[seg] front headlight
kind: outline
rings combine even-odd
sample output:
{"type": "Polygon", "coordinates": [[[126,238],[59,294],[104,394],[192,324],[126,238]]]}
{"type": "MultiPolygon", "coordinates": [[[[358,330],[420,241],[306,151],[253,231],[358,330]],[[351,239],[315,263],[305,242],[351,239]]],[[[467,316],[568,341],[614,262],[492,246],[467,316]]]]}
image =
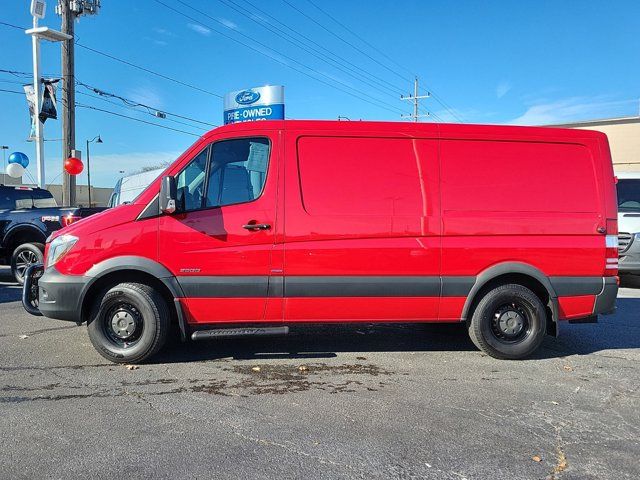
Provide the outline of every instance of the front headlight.
{"type": "Polygon", "coordinates": [[[46,261],[46,266],[49,267],[53,266],[56,263],[73,247],[78,240],[78,238],[72,235],[66,234],[59,236],[53,240],[50,244],[46,261]]]}

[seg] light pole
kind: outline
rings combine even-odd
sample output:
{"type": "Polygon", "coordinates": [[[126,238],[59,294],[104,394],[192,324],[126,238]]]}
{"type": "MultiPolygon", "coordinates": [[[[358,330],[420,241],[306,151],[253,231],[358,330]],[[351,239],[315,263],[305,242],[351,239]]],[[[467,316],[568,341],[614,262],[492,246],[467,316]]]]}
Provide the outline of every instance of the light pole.
{"type": "Polygon", "coordinates": [[[31,5],[31,14],[33,17],[33,28],[26,30],[25,33],[32,36],[33,62],[33,69],[34,105],[36,148],[37,181],[40,188],[45,188],[44,144],[43,129],[43,125],[39,118],[42,96],[40,89],[41,80],[40,71],[40,39],[44,39],[52,42],[59,42],[72,39],[71,35],[65,34],[47,27],[38,27],[38,20],[44,18],[46,6],[44,0],[32,0],[31,5]]]}
{"type": "Polygon", "coordinates": [[[90,170],[90,153],[89,144],[95,141],[95,142],[99,144],[103,143],[103,142],[99,134],[91,140],[86,140],[87,163],[88,192],[89,206],[90,209],[92,205],[91,198],[91,191],[90,170]]]}
{"type": "Polygon", "coordinates": [[[2,145],[0,148],[3,152],[3,184],[6,180],[6,150],[8,150],[10,146],[2,145]]]}

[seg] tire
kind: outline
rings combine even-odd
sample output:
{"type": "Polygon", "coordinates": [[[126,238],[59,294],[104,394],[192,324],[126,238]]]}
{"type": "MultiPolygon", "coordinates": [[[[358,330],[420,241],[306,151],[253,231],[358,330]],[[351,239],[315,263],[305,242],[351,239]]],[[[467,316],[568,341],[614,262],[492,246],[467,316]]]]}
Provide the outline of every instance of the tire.
{"type": "Polygon", "coordinates": [[[156,354],[166,342],[171,322],[171,317],[164,298],[153,288],[140,283],[121,283],[111,288],[98,298],[93,306],[88,323],[88,335],[95,349],[105,358],[115,363],[140,363],[156,354]]]}
{"type": "Polygon", "coordinates": [[[14,250],[11,257],[11,271],[16,281],[20,284],[24,284],[24,274],[27,267],[35,263],[43,263],[44,259],[44,245],[40,243],[25,243],[17,246],[14,250]]]}
{"type": "Polygon", "coordinates": [[[481,298],[474,311],[468,326],[470,338],[478,348],[492,357],[500,359],[521,359],[529,356],[540,347],[546,333],[546,326],[547,316],[545,307],[539,297],[526,287],[516,284],[505,284],[492,289],[481,298]]]}

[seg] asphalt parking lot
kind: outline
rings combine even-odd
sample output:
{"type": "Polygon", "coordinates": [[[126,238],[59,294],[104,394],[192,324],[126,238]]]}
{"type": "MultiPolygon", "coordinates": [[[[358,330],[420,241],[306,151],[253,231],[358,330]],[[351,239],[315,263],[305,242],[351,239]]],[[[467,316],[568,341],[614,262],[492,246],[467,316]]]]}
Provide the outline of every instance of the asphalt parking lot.
{"type": "Polygon", "coordinates": [[[7,270],[0,270],[0,478],[270,478],[587,479],[638,479],[640,471],[640,290],[621,289],[617,313],[594,324],[564,325],[560,339],[548,338],[537,357],[524,361],[497,361],[476,351],[461,326],[395,325],[296,328],[288,337],[256,340],[244,339],[171,346],[153,363],[134,369],[108,363],[93,350],[83,326],[28,316],[19,303],[20,290],[8,282],[7,270]]]}

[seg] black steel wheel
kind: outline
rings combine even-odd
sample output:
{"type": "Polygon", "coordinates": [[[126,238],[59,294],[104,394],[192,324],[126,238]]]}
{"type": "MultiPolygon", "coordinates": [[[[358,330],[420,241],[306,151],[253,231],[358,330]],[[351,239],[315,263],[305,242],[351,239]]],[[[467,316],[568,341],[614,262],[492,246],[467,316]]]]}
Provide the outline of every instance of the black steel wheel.
{"type": "Polygon", "coordinates": [[[41,244],[35,243],[27,243],[17,246],[13,252],[11,259],[11,267],[12,273],[16,281],[20,284],[24,284],[25,273],[28,267],[38,263],[43,263],[44,259],[43,252],[45,247],[41,244]]]}
{"type": "Polygon", "coordinates": [[[88,331],[91,342],[99,353],[106,358],[117,363],[139,363],[149,358],[159,351],[166,342],[170,324],[170,315],[164,298],[150,286],[137,283],[121,283],[109,289],[94,304],[88,323],[88,331]]]}
{"type": "Polygon", "coordinates": [[[540,299],[529,289],[519,284],[505,284],[497,287],[487,292],[480,300],[475,309],[468,325],[470,337],[476,346],[486,353],[493,357],[503,359],[520,359],[528,356],[538,349],[544,338],[547,318],[545,307],[540,299]]]}

